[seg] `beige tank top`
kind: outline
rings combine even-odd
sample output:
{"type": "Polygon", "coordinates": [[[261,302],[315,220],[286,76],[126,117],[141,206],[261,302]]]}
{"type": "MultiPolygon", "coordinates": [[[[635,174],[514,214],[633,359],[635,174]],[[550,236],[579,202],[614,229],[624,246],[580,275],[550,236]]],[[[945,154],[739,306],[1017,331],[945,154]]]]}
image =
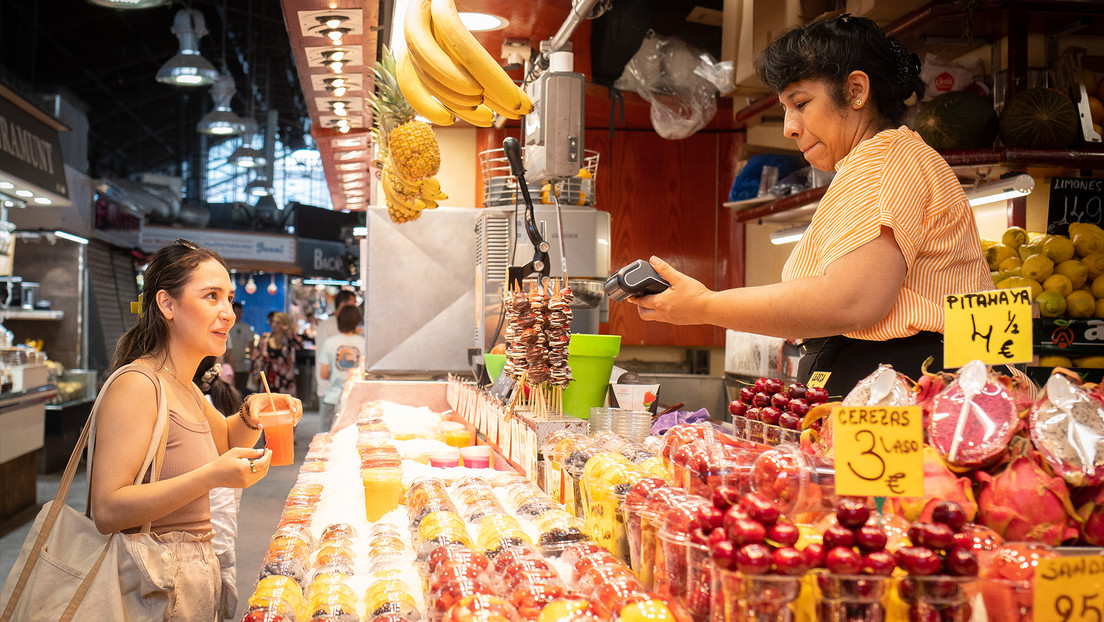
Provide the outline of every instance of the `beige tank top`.
{"type": "MultiPolygon", "coordinates": [[[[218,454],[207,419],[199,423],[188,420],[174,411],[168,410],[168,429],[165,456],[160,475],[161,481],[189,472],[217,459],[218,454]]],[[[205,493],[175,511],[151,523],[151,531],[160,534],[175,531],[186,531],[197,534],[212,530],[209,495],[205,493]]]]}

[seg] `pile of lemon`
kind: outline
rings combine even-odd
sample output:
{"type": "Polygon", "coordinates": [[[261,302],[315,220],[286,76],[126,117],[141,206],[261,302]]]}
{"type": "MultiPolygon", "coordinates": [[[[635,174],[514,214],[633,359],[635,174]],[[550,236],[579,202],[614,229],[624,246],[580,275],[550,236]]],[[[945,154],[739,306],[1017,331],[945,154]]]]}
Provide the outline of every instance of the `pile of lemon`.
{"type": "Polygon", "coordinates": [[[1029,287],[1043,317],[1104,318],[1104,229],[1089,223],[1071,223],[1069,227],[1069,236],[1053,235],[1026,231],[1020,227],[1012,227],[1006,230],[999,242],[981,240],[996,288],[1029,287]]]}

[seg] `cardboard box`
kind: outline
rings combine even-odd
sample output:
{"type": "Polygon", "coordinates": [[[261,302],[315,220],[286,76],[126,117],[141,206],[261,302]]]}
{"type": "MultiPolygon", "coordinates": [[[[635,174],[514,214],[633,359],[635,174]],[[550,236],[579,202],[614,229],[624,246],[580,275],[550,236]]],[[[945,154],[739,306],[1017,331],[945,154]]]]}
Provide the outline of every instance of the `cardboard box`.
{"type": "Polygon", "coordinates": [[[896,20],[914,11],[922,8],[930,4],[932,0],[846,0],[846,11],[853,15],[867,17],[874,20],[884,27],[896,20]]]}
{"type": "Polygon", "coordinates": [[[780,0],[772,2],[755,2],[748,0],[741,3],[741,15],[739,21],[739,36],[736,50],[735,85],[734,93],[742,95],[767,92],[768,90],[755,72],[755,59],[771,42],[786,30],[801,23],[802,3],[798,0],[780,0]]]}

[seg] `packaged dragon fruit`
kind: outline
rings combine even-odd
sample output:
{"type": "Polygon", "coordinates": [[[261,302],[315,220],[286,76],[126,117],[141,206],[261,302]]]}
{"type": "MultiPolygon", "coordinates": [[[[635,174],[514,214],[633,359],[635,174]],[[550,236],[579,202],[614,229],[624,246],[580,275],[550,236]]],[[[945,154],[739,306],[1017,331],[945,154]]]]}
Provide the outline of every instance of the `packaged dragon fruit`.
{"type": "Polygon", "coordinates": [[[1104,481],[1104,405],[1087,390],[1062,373],[1055,373],[1048,379],[1044,393],[1031,409],[1028,418],[1028,428],[1031,439],[1053,470],[1069,484],[1076,487],[1096,485],[1104,481]]]}
{"type": "Polygon", "coordinates": [[[1020,428],[1021,422],[1014,398],[1004,381],[996,374],[991,373],[984,363],[975,359],[963,366],[954,381],[933,398],[927,430],[928,441],[951,466],[974,468],[992,463],[1004,454],[1013,436],[1020,428]]]}
{"type": "Polygon", "coordinates": [[[905,406],[914,404],[914,393],[911,388],[911,383],[907,377],[895,371],[890,365],[882,364],[877,369],[864,379],[858,382],[842,401],[844,406],[905,406]]]}

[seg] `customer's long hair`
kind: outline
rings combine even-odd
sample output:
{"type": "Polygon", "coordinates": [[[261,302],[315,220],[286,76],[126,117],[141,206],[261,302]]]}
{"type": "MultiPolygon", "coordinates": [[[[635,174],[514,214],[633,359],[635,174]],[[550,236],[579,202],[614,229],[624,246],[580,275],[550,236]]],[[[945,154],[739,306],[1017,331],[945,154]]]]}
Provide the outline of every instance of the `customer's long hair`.
{"type": "Polygon", "coordinates": [[[221,377],[221,369],[216,356],[208,356],[202,360],[195,373],[193,380],[204,394],[209,396],[213,405],[225,416],[230,416],[236,413],[241,407],[243,400],[241,393],[232,385],[224,381],[221,377]]]}
{"type": "Polygon", "coordinates": [[[169,324],[156,304],[156,293],[162,289],[174,298],[179,298],[185,286],[198,266],[205,261],[214,260],[228,270],[227,264],[218,253],[201,247],[187,240],[179,239],[154,253],[146,269],[144,283],[140,297],[141,309],[136,324],[120,337],[112,358],[111,372],[146,355],[167,357],[169,338],[169,324]]]}

